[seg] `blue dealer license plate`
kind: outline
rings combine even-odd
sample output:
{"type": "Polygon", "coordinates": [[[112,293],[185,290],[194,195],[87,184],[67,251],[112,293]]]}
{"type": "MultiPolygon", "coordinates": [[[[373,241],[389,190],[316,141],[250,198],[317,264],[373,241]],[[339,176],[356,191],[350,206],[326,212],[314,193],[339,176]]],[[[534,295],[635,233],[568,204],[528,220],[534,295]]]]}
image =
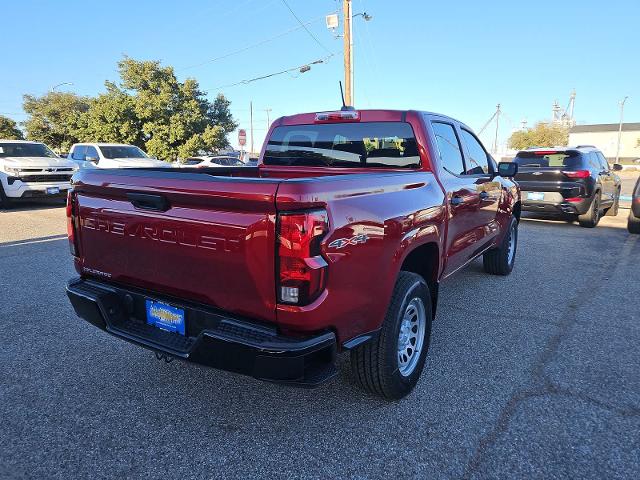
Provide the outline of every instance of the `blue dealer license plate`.
{"type": "Polygon", "coordinates": [[[55,195],[60,193],[60,191],[59,187],[50,187],[46,188],[46,193],[49,195],[55,195]]]}
{"type": "Polygon", "coordinates": [[[147,323],[163,330],[180,334],[185,336],[185,314],[183,309],[177,308],[167,304],[147,299],[146,303],[147,323]]]}
{"type": "Polygon", "coordinates": [[[535,200],[539,201],[544,200],[544,193],[540,192],[528,192],[527,199],[530,200],[535,200]]]}

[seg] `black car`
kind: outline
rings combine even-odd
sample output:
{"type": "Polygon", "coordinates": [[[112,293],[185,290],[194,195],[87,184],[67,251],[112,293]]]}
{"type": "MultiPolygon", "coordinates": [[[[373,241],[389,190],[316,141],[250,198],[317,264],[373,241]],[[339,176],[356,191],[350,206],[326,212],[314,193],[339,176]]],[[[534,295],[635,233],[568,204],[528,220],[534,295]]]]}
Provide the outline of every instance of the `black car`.
{"type": "Polygon", "coordinates": [[[581,227],[595,227],[603,214],[614,216],[618,214],[621,185],[620,178],[613,172],[601,151],[592,146],[537,148],[520,151],[514,160],[518,165],[518,172],[515,178],[521,187],[522,195],[522,210],[573,218],[578,220],[581,227]]]}
{"type": "Polygon", "coordinates": [[[632,203],[631,208],[629,214],[627,227],[629,232],[633,234],[640,234],[640,178],[638,178],[633,191],[632,198],[632,203]]]}

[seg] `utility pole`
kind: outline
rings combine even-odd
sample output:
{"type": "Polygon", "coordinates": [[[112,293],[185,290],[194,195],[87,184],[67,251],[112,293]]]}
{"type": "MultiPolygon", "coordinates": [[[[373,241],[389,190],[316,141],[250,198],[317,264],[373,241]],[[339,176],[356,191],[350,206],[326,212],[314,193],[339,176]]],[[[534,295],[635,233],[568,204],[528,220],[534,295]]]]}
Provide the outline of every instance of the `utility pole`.
{"type": "Polygon", "coordinates": [[[625,103],[629,96],[625,96],[623,100],[619,103],[620,107],[620,113],[619,128],[617,142],[617,148],[616,155],[615,164],[619,164],[619,159],[621,139],[622,130],[623,122],[624,107],[625,103]]]}
{"type": "Polygon", "coordinates": [[[343,11],[344,25],[343,40],[344,64],[345,103],[349,106],[353,106],[353,75],[352,71],[353,67],[353,53],[352,30],[352,0],[343,0],[343,11]]]}
{"type": "Polygon", "coordinates": [[[499,124],[499,120],[501,112],[501,104],[497,104],[496,117],[496,123],[495,136],[493,150],[493,154],[497,153],[498,145],[498,138],[499,124]]]}
{"type": "Polygon", "coordinates": [[[254,139],[253,120],[253,112],[252,101],[250,101],[250,154],[253,154],[254,146],[254,139]]]}
{"type": "Polygon", "coordinates": [[[267,108],[263,110],[266,112],[267,118],[267,132],[270,126],[270,113],[272,110],[271,108],[267,108]]]}

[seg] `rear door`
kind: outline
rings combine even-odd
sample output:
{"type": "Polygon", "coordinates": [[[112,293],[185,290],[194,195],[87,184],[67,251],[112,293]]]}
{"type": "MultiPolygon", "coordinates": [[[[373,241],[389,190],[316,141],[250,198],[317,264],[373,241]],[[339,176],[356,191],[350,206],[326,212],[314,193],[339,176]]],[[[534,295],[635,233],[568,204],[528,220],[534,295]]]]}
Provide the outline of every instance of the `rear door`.
{"type": "Polygon", "coordinates": [[[604,205],[613,203],[616,191],[615,178],[611,171],[607,160],[601,152],[596,151],[591,153],[597,158],[597,163],[599,167],[599,175],[602,191],[602,202],[604,205]]]}
{"type": "Polygon", "coordinates": [[[484,220],[477,215],[480,205],[480,193],[474,176],[466,175],[463,152],[457,131],[453,123],[437,120],[432,120],[431,125],[435,139],[435,144],[438,150],[440,179],[444,187],[449,215],[445,245],[445,265],[444,274],[449,275],[465,264],[468,260],[474,256],[478,247],[478,238],[483,227],[484,220]]]}
{"type": "Polygon", "coordinates": [[[239,314],[266,320],[275,320],[275,196],[278,186],[278,180],[222,177],[180,169],[173,171],[156,171],[132,169],[98,170],[81,170],[74,186],[80,217],[79,242],[81,275],[139,288],[152,295],[156,293],[206,304],[239,314]]]}

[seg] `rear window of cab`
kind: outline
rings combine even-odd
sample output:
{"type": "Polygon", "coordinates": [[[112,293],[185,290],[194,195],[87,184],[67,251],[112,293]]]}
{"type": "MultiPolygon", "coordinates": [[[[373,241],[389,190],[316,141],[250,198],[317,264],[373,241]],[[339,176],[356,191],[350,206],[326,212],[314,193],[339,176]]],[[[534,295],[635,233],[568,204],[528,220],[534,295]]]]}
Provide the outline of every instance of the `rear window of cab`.
{"type": "Polygon", "coordinates": [[[364,122],[360,123],[340,123],[286,126],[275,127],[265,148],[263,163],[267,165],[302,166],[318,166],[356,168],[368,167],[387,168],[418,168],[420,163],[415,136],[411,126],[405,122],[364,122]]]}
{"type": "Polygon", "coordinates": [[[567,152],[559,151],[547,152],[533,151],[531,152],[519,152],[514,160],[519,166],[529,168],[565,168],[570,169],[582,167],[582,159],[580,153],[576,152],[567,152]]]}

